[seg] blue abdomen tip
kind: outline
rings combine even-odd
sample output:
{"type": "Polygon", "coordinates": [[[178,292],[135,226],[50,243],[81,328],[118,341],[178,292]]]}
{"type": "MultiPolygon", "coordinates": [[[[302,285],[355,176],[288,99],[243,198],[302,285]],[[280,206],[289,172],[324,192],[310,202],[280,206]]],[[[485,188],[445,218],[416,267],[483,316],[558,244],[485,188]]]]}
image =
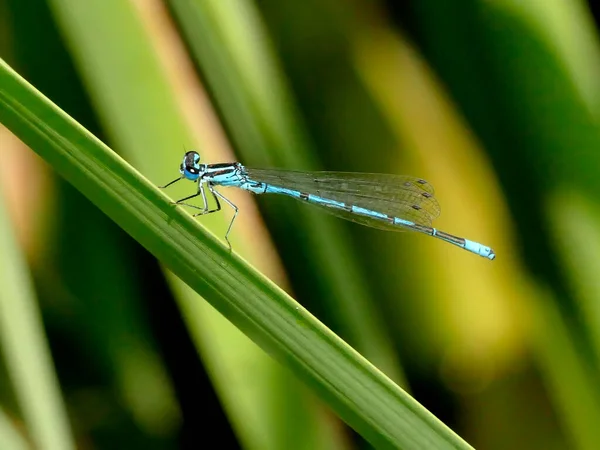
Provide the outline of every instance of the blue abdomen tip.
{"type": "Polygon", "coordinates": [[[476,242],[465,239],[465,249],[472,252],[477,254],[483,257],[485,257],[491,260],[494,260],[496,256],[494,251],[489,247],[483,245],[476,242]]]}

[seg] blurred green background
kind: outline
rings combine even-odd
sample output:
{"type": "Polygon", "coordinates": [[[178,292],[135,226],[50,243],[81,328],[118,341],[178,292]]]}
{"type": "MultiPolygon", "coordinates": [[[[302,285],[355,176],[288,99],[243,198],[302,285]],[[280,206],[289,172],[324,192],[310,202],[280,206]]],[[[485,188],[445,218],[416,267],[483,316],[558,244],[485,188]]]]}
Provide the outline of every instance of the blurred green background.
{"type": "MultiPolygon", "coordinates": [[[[244,192],[223,192],[241,208],[231,239],[236,249],[475,448],[600,449],[600,203],[600,103],[600,58],[595,13],[584,1],[435,0],[295,0],[0,0],[0,55],[36,87],[158,185],[174,179],[184,150],[197,149],[206,163],[238,160],[250,166],[411,174],[432,182],[443,210],[437,228],[493,246],[498,256],[493,263],[433,239],[411,234],[382,232],[336,219],[287,198],[254,198],[244,192]]],[[[5,129],[0,127],[0,349],[0,449],[43,448],[196,448],[217,441],[220,448],[269,449],[339,449],[370,448],[286,369],[276,363],[169,272],[5,129]]],[[[199,219],[218,236],[224,235],[231,211],[199,219]]],[[[168,194],[175,199],[193,191],[193,184],[178,183],[168,194]]]]}

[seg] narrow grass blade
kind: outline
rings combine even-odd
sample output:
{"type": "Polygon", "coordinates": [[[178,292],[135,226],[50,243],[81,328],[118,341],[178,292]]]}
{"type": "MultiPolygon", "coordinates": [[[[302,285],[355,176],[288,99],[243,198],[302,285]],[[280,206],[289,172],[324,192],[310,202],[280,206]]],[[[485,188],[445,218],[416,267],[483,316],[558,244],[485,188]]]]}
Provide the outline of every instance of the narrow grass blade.
{"type": "MultiPolygon", "coordinates": [[[[7,370],[29,434],[37,448],[64,450],[75,448],[60,390],[52,362],[52,358],[44,333],[44,328],[28,271],[24,258],[17,245],[4,207],[0,198],[0,279],[0,342],[7,370]]],[[[5,112],[2,105],[0,116],[5,112]]]]}

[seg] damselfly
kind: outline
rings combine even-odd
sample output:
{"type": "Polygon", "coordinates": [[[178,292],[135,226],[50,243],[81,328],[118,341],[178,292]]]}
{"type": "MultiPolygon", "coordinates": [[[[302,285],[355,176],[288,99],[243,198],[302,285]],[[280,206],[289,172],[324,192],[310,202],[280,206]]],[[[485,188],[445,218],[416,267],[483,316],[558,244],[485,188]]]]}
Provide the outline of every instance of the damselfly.
{"type": "Polygon", "coordinates": [[[392,175],[334,172],[302,172],[273,169],[250,169],[238,163],[201,164],[199,154],[192,150],[185,154],[179,169],[181,176],[160,188],[165,188],[182,179],[194,181],[198,185],[196,193],[172,203],[178,205],[183,205],[200,210],[194,216],[218,212],[221,208],[220,199],[232,207],[234,214],[224,237],[231,248],[228,237],[239,209],[229,200],[216,190],[214,186],[232,186],[257,194],[279,194],[289,196],[322,208],[336,216],[374,228],[397,231],[413,231],[432,236],[491,260],[495,259],[495,253],[491,248],[476,242],[441,231],[431,227],[432,220],[439,215],[440,209],[432,186],[426,181],[416,177],[392,175]],[[202,197],[203,207],[185,202],[197,196],[202,197]],[[217,206],[211,209],[208,206],[206,189],[212,196],[217,206]]]}

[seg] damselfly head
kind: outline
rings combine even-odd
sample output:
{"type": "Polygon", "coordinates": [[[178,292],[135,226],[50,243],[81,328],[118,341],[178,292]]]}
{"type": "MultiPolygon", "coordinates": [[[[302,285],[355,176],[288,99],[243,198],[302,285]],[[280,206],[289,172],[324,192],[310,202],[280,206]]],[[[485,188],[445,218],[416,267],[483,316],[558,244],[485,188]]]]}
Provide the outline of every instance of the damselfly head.
{"type": "Polygon", "coordinates": [[[185,154],[182,162],[179,169],[180,172],[186,179],[194,181],[198,179],[200,175],[200,155],[194,151],[190,151],[185,154]]]}

